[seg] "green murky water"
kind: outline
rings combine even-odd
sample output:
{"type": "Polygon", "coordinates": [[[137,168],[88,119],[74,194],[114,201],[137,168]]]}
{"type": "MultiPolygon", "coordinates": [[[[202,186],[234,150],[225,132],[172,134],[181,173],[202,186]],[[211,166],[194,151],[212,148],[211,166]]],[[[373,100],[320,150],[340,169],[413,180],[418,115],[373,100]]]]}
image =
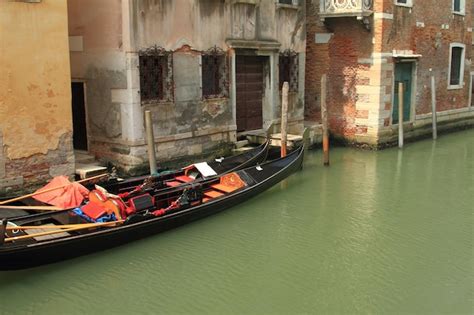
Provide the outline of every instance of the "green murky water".
{"type": "Polygon", "coordinates": [[[433,314],[441,313],[464,314],[473,313],[474,253],[473,223],[474,203],[474,130],[441,136],[437,142],[427,141],[410,144],[402,151],[395,148],[379,152],[371,152],[340,148],[332,150],[330,169],[321,167],[321,152],[309,152],[303,171],[290,177],[285,183],[274,187],[260,196],[225,212],[166,233],[104,252],[48,266],[17,272],[0,272],[0,313],[76,314],[143,313],[182,314],[310,314],[323,313],[346,314],[398,314],[402,313],[433,314]]]}

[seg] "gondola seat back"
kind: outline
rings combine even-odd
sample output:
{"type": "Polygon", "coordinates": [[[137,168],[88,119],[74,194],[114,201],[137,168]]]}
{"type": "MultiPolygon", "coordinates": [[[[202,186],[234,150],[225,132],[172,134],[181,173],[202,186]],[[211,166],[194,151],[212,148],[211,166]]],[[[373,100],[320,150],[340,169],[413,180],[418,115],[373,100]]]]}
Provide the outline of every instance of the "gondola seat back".
{"type": "Polygon", "coordinates": [[[230,193],[247,185],[240,177],[237,173],[228,173],[230,174],[223,175],[220,179],[219,183],[217,184],[211,185],[212,188],[221,192],[226,193],[230,193]]]}
{"type": "Polygon", "coordinates": [[[149,194],[145,194],[138,196],[134,197],[129,200],[129,207],[135,212],[144,210],[149,209],[154,207],[154,198],[149,194]]]}

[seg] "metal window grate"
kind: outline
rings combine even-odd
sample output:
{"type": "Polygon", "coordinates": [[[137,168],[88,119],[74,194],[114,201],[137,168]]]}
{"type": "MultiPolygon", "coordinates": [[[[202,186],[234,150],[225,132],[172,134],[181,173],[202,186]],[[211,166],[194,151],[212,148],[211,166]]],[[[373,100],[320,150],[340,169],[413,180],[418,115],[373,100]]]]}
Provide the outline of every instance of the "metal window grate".
{"type": "Polygon", "coordinates": [[[281,91],[284,82],[289,82],[289,90],[293,92],[298,92],[298,70],[299,66],[298,59],[298,55],[295,51],[287,50],[279,54],[279,87],[281,91]]]}
{"type": "Polygon", "coordinates": [[[173,101],[173,87],[172,64],[172,52],[164,50],[162,47],[154,46],[139,52],[140,91],[141,99],[142,104],[159,101],[173,101]]]}
{"type": "Polygon", "coordinates": [[[202,54],[202,90],[203,98],[207,98],[228,97],[229,93],[228,89],[229,83],[228,77],[229,75],[228,64],[225,52],[216,46],[215,46],[202,54]]]}

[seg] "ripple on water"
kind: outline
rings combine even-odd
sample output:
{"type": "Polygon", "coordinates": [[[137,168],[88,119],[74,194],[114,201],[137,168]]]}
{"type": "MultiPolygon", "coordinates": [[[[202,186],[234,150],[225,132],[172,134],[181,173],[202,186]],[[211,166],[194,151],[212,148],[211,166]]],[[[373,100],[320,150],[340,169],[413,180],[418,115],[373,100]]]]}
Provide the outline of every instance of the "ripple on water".
{"type": "Polygon", "coordinates": [[[77,314],[163,313],[168,314],[278,314],[323,313],[351,314],[358,313],[472,313],[474,272],[473,238],[474,144],[474,131],[440,137],[436,143],[428,141],[407,145],[403,152],[397,149],[373,152],[336,148],[331,153],[331,168],[322,168],[320,151],[309,152],[303,171],[248,202],[201,221],[115,249],[44,267],[18,272],[0,273],[0,313],[77,314]]]}

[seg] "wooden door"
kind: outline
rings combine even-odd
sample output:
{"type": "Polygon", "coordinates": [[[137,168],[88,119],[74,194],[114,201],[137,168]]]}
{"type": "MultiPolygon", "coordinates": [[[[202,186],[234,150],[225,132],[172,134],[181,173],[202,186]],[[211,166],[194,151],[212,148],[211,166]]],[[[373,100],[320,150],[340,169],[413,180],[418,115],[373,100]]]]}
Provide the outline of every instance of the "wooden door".
{"type": "Polygon", "coordinates": [[[236,56],[236,114],[237,132],[260,129],[263,127],[262,109],[263,87],[263,64],[266,57],[250,56],[236,56]]]}
{"type": "Polygon", "coordinates": [[[393,106],[392,117],[392,123],[397,125],[399,120],[398,113],[399,100],[398,91],[400,82],[404,83],[404,94],[403,98],[404,102],[403,113],[403,122],[410,121],[411,111],[412,92],[413,70],[413,62],[401,62],[395,64],[395,81],[393,106]]]}
{"type": "Polygon", "coordinates": [[[88,151],[87,137],[86,118],[85,103],[84,82],[72,82],[71,88],[72,94],[72,103],[73,125],[73,143],[74,149],[88,151]]]}

